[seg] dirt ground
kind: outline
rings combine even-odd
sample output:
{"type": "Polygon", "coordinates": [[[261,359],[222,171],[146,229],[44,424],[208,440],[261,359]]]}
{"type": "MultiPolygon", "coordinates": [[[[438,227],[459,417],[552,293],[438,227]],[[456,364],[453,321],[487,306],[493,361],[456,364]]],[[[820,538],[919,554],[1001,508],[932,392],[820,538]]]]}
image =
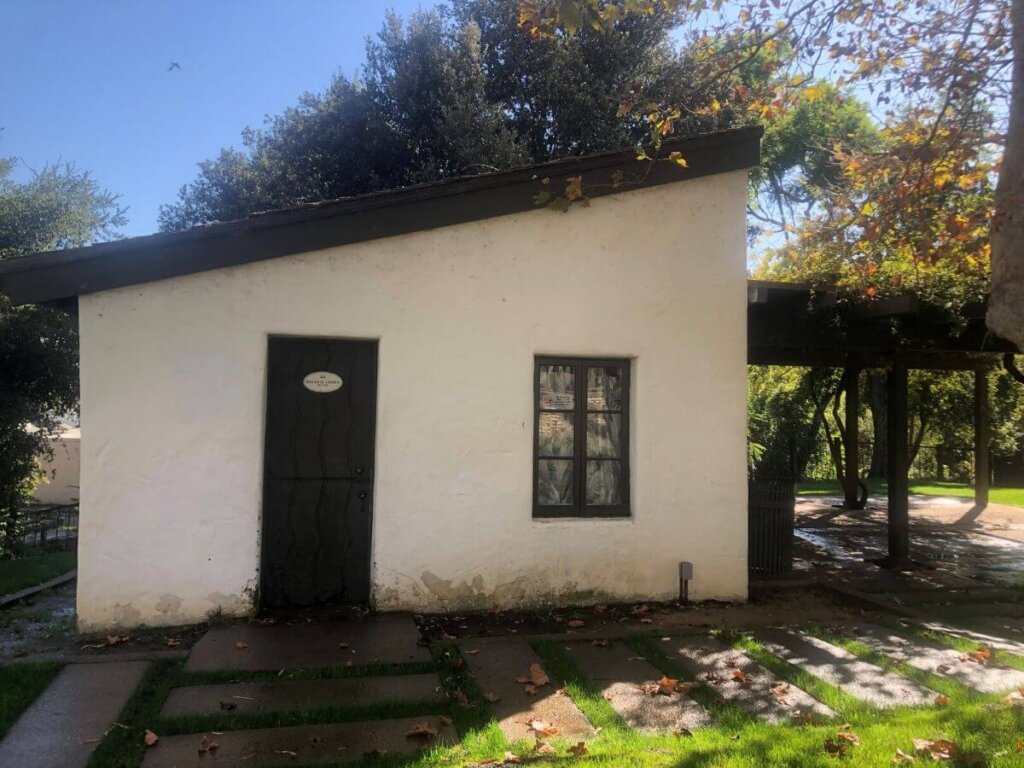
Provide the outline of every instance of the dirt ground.
{"type": "Polygon", "coordinates": [[[482,614],[419,615],[415,617],[426,640],[492,636],[508,634],[539,635],[571,635],[578,639],[601,638],[632,634],[670,634],[702,629],[737,629],[743,627],[770,625],[786,626],[808,621],[839,622],[866,615],[861,609],[823,589],[810,585],[758,590],[747,603],[727,603],[712,601],[682,605],[675,603],[638,603],[555,610],[548,612],[526,611],[494,611],[482,614]]]}
{"type": "MultiPolygon", "coordinates": [[[[961,498],[912,495],[910,499],[910,517],[912,526],[924,528],[938,528],[973,532],[998,536],[1024,542],[1024,508],[989,503],[984,509],[977,508],[971,499],[961,498]]],[[[840,497],[822,496],[797,497],[796,511],[798,527],[824,523],[840,525],[853,523],[872,522],[885,525],[887,512],[887,499],[883,496],[870,499],[866,510],[859,513],[847,513],[835,507],[843,502],[840,497]]]]}

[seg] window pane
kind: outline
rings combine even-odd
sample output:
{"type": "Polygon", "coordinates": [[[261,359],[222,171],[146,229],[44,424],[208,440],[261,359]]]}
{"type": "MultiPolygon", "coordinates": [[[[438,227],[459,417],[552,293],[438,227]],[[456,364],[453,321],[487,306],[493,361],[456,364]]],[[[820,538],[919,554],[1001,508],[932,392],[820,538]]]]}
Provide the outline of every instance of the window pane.
{"type": "Polygon", "coordinates": [[[587,413],[587,456],[594,458],[621,458],[620,450],[621,440],[621,414],[587,413]]]}
{"type": "Polygon", "coordinates": [[[570,365],[541,365],[540,370],[540,409],[545,410],[574,410],[575,375],[574,367],[570,365]]]}
{"type": "Polygon", "coordinates": [[[538,500],[540,505],[570,505],[574,503],[573,496],[573,460],[539,460],[538,465],[538,500]]]}
{"type": "Polygon", "coordinates": [[[573,456],[574,448],[574,431],[573,418],[571,414],[554,413],[540,413],[538,447],[540,456],[573,456]]]}
{"type": "Polygon", "coordinates": [[[589,367],[587,373],[587,405],[590,410],[609,410],[613,411],[622,409],[622,367],[589,367]]]}
{"type": "Polygon", "coordinates": [[[620,490],[621,468],[621,461],[587,461],[586,501],[588,505],[618,505],[622,503],[620,490]]]}

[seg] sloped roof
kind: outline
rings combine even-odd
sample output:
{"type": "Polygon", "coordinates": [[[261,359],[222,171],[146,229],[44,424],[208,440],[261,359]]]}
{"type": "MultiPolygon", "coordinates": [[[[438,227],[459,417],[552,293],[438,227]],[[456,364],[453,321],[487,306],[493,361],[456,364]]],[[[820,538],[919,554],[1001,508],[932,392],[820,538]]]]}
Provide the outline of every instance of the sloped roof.
{"type": "Polygon", "coordinates": [[[667,162],[657,162],[642,171],[632,149],[561,160],[523,168],[437,182],[251,215],[241,220],[207,225],[187,230],[118,240],[80,248],[39,253],[0,262],[0,290],[18,303],[66,303],[79,295],[357,242],[420,231],[534,209],[541,178],[549,178],[552,191],[564,189],[566,179],[583,173],[588,195],[594,197],[752,167],[759,162],[760,127],[747,127],[664,141],[661,155],[679,150],[689,165],[684,169],[667,162]],[[613,187],[612,178],[617,170],[633,180],[626,186],[613,187]]]}

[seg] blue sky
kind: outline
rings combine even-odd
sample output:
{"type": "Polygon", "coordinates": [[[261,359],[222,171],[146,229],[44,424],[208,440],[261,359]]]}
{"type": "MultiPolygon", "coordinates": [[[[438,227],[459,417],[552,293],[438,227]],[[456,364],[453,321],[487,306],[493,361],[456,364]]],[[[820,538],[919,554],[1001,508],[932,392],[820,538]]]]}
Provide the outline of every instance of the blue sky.
{"type": "Polygon", "coordinates": [[[49,163],[68,160],[89,171],[105,188],[122,195],[122,202],[129,206],[127,236],[155,232],[159,205],[173,200],[180,186],[195,177],[197,161],[214,156],[221,147],[240,144],[240,131],[293,104],[301,92],[322,90],[336,71],[353,75],[363,60],[364,37],[377,33],[388,7],[403,15],[435,3],[427,0],[151,0],[4,0],[0,18],[6,31],[0,53],[0,155],[20,158],[19,178],[49,163]],[[167,71],[170,61],[180,62],[181,70],[167,71]]]}

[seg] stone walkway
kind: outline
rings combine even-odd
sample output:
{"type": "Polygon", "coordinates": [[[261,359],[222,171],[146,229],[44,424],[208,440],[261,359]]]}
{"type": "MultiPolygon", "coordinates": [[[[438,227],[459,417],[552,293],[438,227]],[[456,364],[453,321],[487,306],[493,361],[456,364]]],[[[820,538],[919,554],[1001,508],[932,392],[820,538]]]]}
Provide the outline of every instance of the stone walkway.
{"type": "Polygon", "coordinates": [[[926,688],[859,659],[844,649],[820,639],[786,630],[766,630],[758,633],[757,637],[767,649],[775,655],[866,703],[881,708],[905,705],[924,705],[934,700],[937,694],[926,688]]]}
{"type": "Polygon", "coordinates": [[[242,624],[211,629],[194,647],[186,664],[186,671],[242,670],[251,671],[346,666],[372,664],[399,664],[431,661],[429,650],[418,645],[419,632],[410,616],[397,614],[384,614],[375,617],[348,621],[266,625],[242,624]]]}
{"type": "MultiPolygon", "coordinates": [[[[415,755],[424,749],[456,743],[459,706],[484,706],[509,741],[534,738],[531,721],[541,720],[557,729],[560,737],[573,741],[591,739],[597,732],[525,638],[511,636],[459,640],[458,647],[465,667],[483,696],[484,702],[451,702],[437,671],[424,671],[433,658],[421,645],[412,617],[393,615],[373,619],[264,626],[256,623],[212,629],[193,649],[186,663],[187,672],[218,673],[222,682],[173,688],[152,728],[168,727],[156,745],[145,751],[143,768],[225,765],[319,765],[365,760],[370,754],[415,755]],[[267,669],[299,673],[298,679],[270,679],[267,669]],[[346,722],[295,723],[335,717],[346,722]],[[234,729],[225,726],[231,717],[241,717],[234,729]],[[349,723],[356,710],[367,720],[349,723]],[[196,732],[173,734],[187,725],[196,732]],[[223,731],[197,730],[215,725],[223,731]]],[[[826,718],[836,715],[828,707],[712,635],[661,637],[660,650],[691,673],[692,682],[670,680],[656,658],[644,658],[623,641],[564,638],[558,649],[591,687],[603,695],[625,726],[646,733],[685,733],[716,724],[705,706],[714,695],[765,722],[779,723],[813,714],[826,718]]],[[[81,768],[118,715],[146,670],[145,662],[113,662],[67,666],[0,743],[0,766],[81,768]]],[[[863,660],[832,643],[806,633],[784,629],[764,629],[754,635],[771,654],[878,709],[901,705],[936,706],[936,692],[863,660]]],[[[1002,693],[1024,684],[1024,671],[964,660],[960,653],[897,629],[856,621],[841,630],[879,654],[983,692],[1002,693]]]]}
{"type": "Polygon", "coordinates": [[[669,733],[686,733],[711,724],[712,718],[705,708],[689,697],[685,685],[660,685],[664,674],[622,642],[611,642],[607,644],[579,643],[568,646],[570,657],[592,684],[596,686],[627,725],[642,732],[669,733]]]}
{"type": "Polygon", "coordinates": [[[324,765],[360,760],[377,755],[410,753],[416,748],[457,742],[453,727],[436,717],[389,720],[234,731],[211,734],[196,734],[164,737],[156,748],[148,750],[142,764],[143,768],[185,768],[189,766],[246,766],[250,760],[262,768],[297,765],[324,765]],[[438,735],[427,738],[411,738],[406,735],[412,728],[425,725],[434,728],[438,735]],[[204,739],[209,739],[217,746],[204,752],[199,751],[204,739]]]}
{"type": "Polygon", "coordinates": [[[781,682],[765,669],[742,654],[712,637],[676,639],[670,646],[683,664],[693,672],[698,680],[711,685],[722,698],[735,704],[760,720],[772,723],[784,722],[803,715],[812,713],[823,717],[832,717],[835,712],[794,685],[781,682]]]}
{"type": "Polygon", "coordinates": [[[516,637],[502,637],[459,642],[460,651],[484,696],[491,700],[490,708],[503,733],[511,741],[530,737],[529,724],[531,720],[539,719],[555,724],[563,736],[572,739],[585,739],[594,735],[594,730],[569,696],[560,690],[560,683],[554,680],[542,681],[549,676],[540,659],[524,639],[516,637]]]}
{"type": "Polygon", "coordinates": [[[15,768],[82,768],[87,764],[93,751],[114,722],[142,678],[148,666],[145,662],[114,662],[105,664],[71,665],[61,670],[51,684],[22,715],[0,743],[0,766],[15,768]]]}

